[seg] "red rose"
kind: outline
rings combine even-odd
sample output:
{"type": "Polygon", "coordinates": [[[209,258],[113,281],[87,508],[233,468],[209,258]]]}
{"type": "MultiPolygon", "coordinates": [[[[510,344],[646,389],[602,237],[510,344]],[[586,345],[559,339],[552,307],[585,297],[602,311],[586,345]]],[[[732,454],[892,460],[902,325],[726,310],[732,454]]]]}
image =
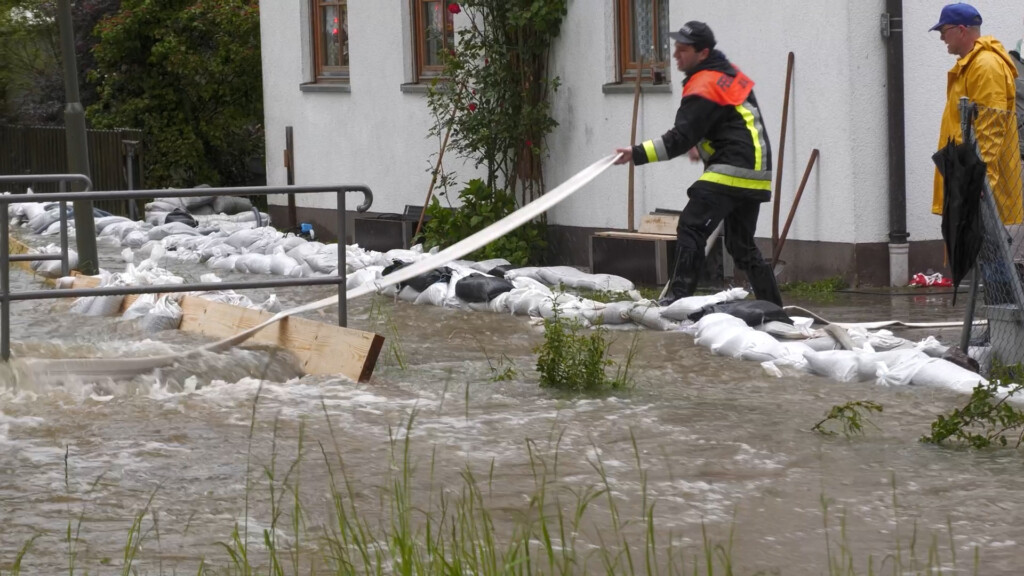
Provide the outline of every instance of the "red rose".
{"type": "Polygon", "coordinates": [[[468,106],[468,108],[470,112],[474,112],[477,108],[477,107],[476,103],[470,103],[468,106]]]}
{"type": "Polygon", "coordinates": [[[456,3],[450,3],[448,6],[448,11],[452,14],[457,14],[461,12],[461,10],[458,4],[456,3]]]}
{"type": "Polygon", "coordinates": [[[532,141],[528,140],[525,143],[526,147],[531,148],[532,148],[532,141]]]}

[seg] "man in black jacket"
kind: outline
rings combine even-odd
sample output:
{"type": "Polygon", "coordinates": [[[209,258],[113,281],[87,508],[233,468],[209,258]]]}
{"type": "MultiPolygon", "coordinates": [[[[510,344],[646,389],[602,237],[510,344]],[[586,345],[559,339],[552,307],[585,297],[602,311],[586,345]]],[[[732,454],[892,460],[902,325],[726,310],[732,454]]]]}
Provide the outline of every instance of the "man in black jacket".
{"type": "Polygon", "coordinates": [[[771,200],[771,149],[753,89],[753,81],[733,66],[715,46],[714,34],[704,22],[691,21],[669,36],[675,41],[673,55],[678,69],[685,74],[682,99],[672,128],[660,137],[629,148],[618,148],[617,165],[632,162],[637,165],[667,160],[688,152],[691,160],[702,159],[705,173],[688,189],[689,200],[680,217],[677,228],[676,258],[669,294],[659,304],[666,305],[679,298],[693,295],[705,261],[705,246],[709,236],[724,218],[725,245],[738,267],[746,273],[756,298],[781,305],[782,301],[772,268],[763,258],[753,240],[761,202],[771,200]]]}

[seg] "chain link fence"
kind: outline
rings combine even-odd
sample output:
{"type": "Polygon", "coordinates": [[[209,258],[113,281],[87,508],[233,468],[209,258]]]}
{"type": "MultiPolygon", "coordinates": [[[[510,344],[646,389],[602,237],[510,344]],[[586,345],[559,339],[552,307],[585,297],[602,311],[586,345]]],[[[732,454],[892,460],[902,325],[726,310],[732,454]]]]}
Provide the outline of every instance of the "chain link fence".
{"type": "MultiPolygon", "coordinates": [[[[1022,160],[1016,111],[979,106],[963,98],[961,102],[961,121],[964,142],[972,145],[985,164],[983,191],[975,213],[964,212],[962,219],[976,218],[975,222],[983,233],[980,238],[960,238],[960,245],[981,244],[976,259],[962,285],[968,288],[964,327],[961,337],[961,348],[980,361],[983,375],[988,375],[995,364],[1011,366],[1024,362],[1024,281],[1024,197],[1022,175],[1022,160]]],[[[949,254],[952,266],[956,254],[949,254]]]]}

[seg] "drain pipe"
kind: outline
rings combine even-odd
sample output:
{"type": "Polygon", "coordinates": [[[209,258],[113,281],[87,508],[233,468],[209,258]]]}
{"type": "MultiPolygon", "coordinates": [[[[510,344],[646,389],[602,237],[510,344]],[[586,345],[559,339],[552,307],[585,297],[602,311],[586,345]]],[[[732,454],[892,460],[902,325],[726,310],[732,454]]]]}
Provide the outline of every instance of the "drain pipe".
{"type": "Polygon", "coordinates": [[[886,12],[881,17],[881,31],[887,46],[887,77],[889,196],[889,269],[890,286],[905,286],[909,280],[909,250],[906,209],[905,129],[903,39],[903,0],[886,0],[886,12]]]}

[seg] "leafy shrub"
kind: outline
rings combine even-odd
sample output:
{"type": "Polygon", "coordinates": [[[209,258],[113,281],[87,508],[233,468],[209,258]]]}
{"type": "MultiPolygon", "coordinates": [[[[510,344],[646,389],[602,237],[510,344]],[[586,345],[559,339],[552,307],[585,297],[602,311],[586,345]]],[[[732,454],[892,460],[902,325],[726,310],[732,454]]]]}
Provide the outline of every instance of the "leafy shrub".
{"type": "Polygon", "coordinates": [[[545,320],[544,342],[534,350],[538,355],[536,367],[540,374],[540,387],[556,388],[572,392],[597,392],[608,389],[624,389],[630,386],[629,368],[635,355],[637,339],[635,338],[625,361],[618,371],[615,378],[608,378],[605,369],[616,364],[608,355],[610,344],[606,339],[607,329],[600,327],[587,333],[579,321],[563,318],[556,309],[554,318],[545,320]]]}
{"type": "MultiPolygon", "coordinates": [[[[426,213],[432,218],[423,227],[422,235],[426,248],[447,247],[494,223],[517,209],[516,197],[510,192],[503,190],[492,190],[479,179],[473,179],[459,194],[461,206],[453,209],[444,207],[435,196],[426,213]]],[[[540,260],[547,246],[545,224],[541,221],[533,221],[522,226],[469,255],[470,260],[483,260],[495,258],[506,258],[510,263],[521,266],[540,260]]]]}

